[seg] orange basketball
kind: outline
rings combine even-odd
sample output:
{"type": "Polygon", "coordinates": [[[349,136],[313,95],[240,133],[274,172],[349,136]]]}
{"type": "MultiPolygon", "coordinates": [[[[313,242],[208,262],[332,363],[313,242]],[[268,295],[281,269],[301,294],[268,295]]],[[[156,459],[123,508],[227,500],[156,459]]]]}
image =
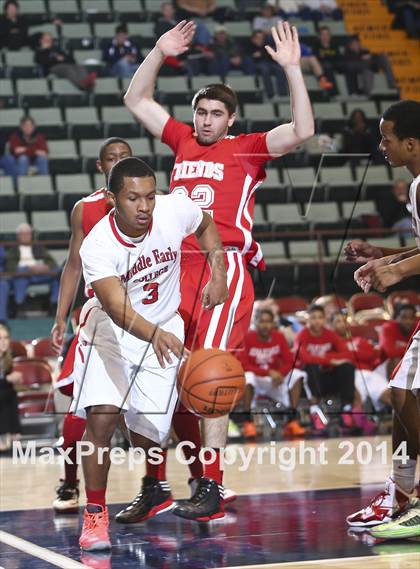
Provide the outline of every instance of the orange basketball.
{"type": "Polygon", "coordinates": [[[201,349],[192,353],[179,370],[178,377],[178,392],[182,402],[190,411],[201,416],[209,418],[219,417],[230,413],[242,398],[245,387],[244,371],[241,364],[231,353],[217,349],[201,349]]]}

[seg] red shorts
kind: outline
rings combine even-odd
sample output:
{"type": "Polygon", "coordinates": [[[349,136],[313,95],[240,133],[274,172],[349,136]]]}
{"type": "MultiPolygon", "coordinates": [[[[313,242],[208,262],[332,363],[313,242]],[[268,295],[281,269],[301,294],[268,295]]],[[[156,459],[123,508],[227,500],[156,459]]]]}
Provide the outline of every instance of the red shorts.
{"type": "Polygon", "coordinates": [[[73,339],[68,350],[64,359],[60,373],[55,384],[55,388],[65,395],[72,397],[73,393],[73,385],[74,383],[72,375],[73,374],[75,355],[76,349],[78,342],[78,334],[76,334],[73,339]]]}
{"type": "Polygon", "coordinates": [[[201,294],[210,277],[210,268],[204,257],[185,260],[181,268],[181,299],[180,312],[185,324],[185,344],[188,349],[209,348],[219,348],[225,350],[236,350],[241,349],[244,338],[248,331],[253,309],[254,297],[254,289],[251,277],[247,269],[245,260],[238,251],[228,251],[225,255],[229,292],[229,297],[227,301],[211,310],[205,310],[201,304],[201,294]]]}

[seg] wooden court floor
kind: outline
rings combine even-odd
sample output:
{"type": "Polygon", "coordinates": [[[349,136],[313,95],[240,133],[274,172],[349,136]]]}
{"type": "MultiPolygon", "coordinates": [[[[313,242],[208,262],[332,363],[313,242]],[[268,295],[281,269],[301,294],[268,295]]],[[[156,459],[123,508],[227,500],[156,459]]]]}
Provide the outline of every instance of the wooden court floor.
{"type": "MultiPolygon", "coordinates": [[[[291,442],[231,445],[226,456],[225,484],[238,493],[238,499],[228,507],[225,519],[209,524],[199,524],[181,520],[169,512],[142,524],[127,527],[111,523],[112,555],[107,559],[92,560],[81,557],[77,544],[80,516],[55,516],[51,509],[55,488],[62,473],[62,461],[56,457],[56,464],[43,464],[39,456],[34,458],[34,464],[23,464],[14,458],[0,458],[0,569],[61,567],[65,568],[89,566],[102,569],[135,567],[178,568],[253,567],[306,568],[323,566],[332,568],[407,569],[420,569],[420,541],[390,542],[377,543],[368,535],[349,531],[345,521],[346,515],[366,504],[367,500],[379,491],[390,470],[390,438],[374,437],[369,439],[360,438],[295,441],[291,442]]],[[[111,516],[138,493],[144,466],[129,464],[127,460],[122,465],[113,464],[110,472],[108,498],[111,516]]],[[[188,496],[188,468],[177,461],[175,449],[170,449],[168,464],[168,477],[175,499],[188,496]]]]}

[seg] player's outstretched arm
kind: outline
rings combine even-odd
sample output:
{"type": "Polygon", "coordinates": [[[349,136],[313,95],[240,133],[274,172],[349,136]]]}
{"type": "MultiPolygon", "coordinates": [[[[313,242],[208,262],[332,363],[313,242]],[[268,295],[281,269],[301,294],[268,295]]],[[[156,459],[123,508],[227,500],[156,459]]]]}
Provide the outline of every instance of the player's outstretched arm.
{"type": "Polygon", "coordinates": [[[300,48],[298,34],[296,27],[290,27],[288,22],[279,22],[277,26],[272,28],[272,34],[275,45],[275,49],[269,46],[265,46],[268,53],[276,63],[282,66],[288,81],[291,100],[292,120],[289,124],[280,125],[267,133],[267,146],[270,154],[284,154],[292,150],[297,146],[314,135],[315,127],[313,114],[309,97],[300,66],[300,48]]]}
{"type": "Polygon", "coordinates": [[[202,291],[201,300],[203,307],[207,309],[212,309],[216,305],[224,303],[228,297],[228,291],[226,269],[224,258],[224,254],[220,238],[215,224],[210,215],[204,212],[202,221],[195,234],[199,243],[201,250],[208,253],[208,261],[211,267],[211,278],[202,291]]]}
{"type": "Polygon", "coordinates": [[[165,366],[165,362],[172,363],[170,352],[179,358],[184,356],[188,356],[188,352],[184,347],[183,343],[173,334],[162,329],[157,325],[145,319],[133,309],[129,298],[120,280],[116,277],[107,277],[91,283],[93,289],[104,310],[117,326],[140,339],[152,344],[158,360],[163,369],[165,366]]]}
{"type": "Polygon", "coordinates": [[[154,136],[160,139],[165,125],[169,117],[168,112],[158,103],[154,99],[154,93],[157,76],[166,57],[180,55],[187,51],[194,35],[195,29],[195,24],[184,20],[160,37],[151,51],[139,67],[133,77],[124,98],[125,105],[149,131],[154,136]]]}
{"type": "Polygon", "coordinates": [[[344,250],[344,254],[347,261],[358,263],[365,263],[372,260],[393,255],[406,253],[417,254],[417,248],[409,247],[395,249],[393,248],[380,247],[374,246],[367,242],[360,240],[351,240],[346,246],[344,250]]]}
{"type": "Polygon", "coordinates": [[[82,225],[83,202],[79,201],[74,207],[71,216],[71,235],[68,256],[61,275],[58,301],[55,321],[51,333],[51,343],[56,352],[60,353],[62,349],[67,317],[79,285],[81,274],[81,261],[79,253],[84,237],[82,225]]]}

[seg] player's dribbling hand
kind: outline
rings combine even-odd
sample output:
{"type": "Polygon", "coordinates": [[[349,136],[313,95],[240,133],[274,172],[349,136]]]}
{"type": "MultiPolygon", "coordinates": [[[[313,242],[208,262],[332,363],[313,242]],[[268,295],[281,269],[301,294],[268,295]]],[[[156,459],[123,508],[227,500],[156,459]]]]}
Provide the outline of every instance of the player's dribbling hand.
{"type": "Polygon", "coordinates": [[[228,299],[229,295],[226,279],[224,278],[218,280],[212,279],[208,282],[203,289],[201,297],[201,301],[202,305],[206,310],[210,310],[217,305],[222,304],[228,299]]]}
{"type": "Polygon", "coordinates": [[[63,346],[64,336],[66,326],[66,322],[63,320],[57,320],[54,324],[51,333],[51,344],[55,352],[60,355],[63,346]]]}
{"type": "Polygon", "coordinates": [[[356,263],[365,263],[372,260],[378,259],[383,256],[381,249],[372,245],[367,242],[359,240],[351,240],[346,246],[344,250],[345,260],[356,263]]]}
{"type": "Polygon", "coordinates": [[[299,65],[300,61],[301,53],[297,29],[295,26],[290,27],[289,23],[280,21],[277,26],[271,28],[273,38],[275,45],[275,51],[271,46],[267,45],[264,47],[273,60],[283,67],[291,65],[299,65]]]}
{"type": "Polygon", "coordinates": [[[171,364],[172,360],[170,352],[172,352],[178,359],[189,356],[189,351],[185,348],[183,343],[173,334],[162,329],[158,328],[155,333],[152,340],[152,344],[161,368],[166,368],[165,362],[171,364]]]}
{"type": "Polygon", "coordinates": [[[179,56],[187,51],[191,43],[196,30],[196,26],[194,22],[183,20],[174,27],[160,37],[156,43],[156,45],[165,57],[172,56],[179,56]]]}

